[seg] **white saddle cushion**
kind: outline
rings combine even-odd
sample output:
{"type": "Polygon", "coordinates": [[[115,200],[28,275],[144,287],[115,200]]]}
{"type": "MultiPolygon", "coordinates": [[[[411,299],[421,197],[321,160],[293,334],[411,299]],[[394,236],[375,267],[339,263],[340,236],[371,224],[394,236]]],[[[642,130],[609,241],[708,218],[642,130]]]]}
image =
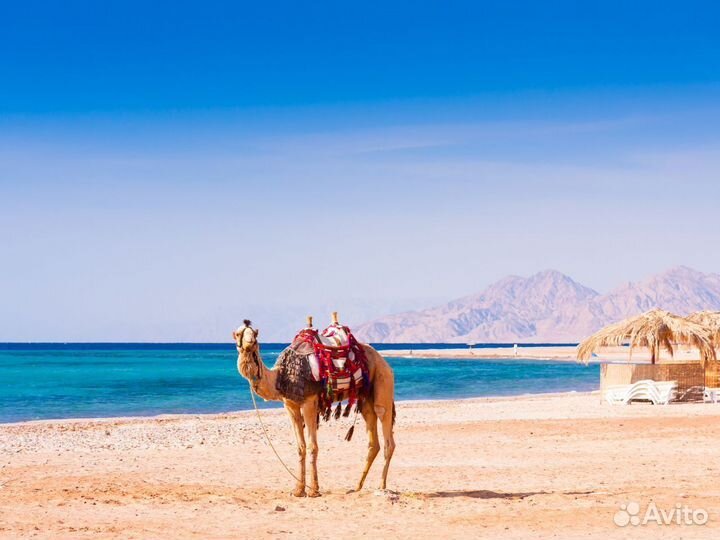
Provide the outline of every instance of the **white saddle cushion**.
{"type": "Polygon", "coordinates": [[[315,381],[320,381],[320,369],[318,359],[314,353],[307,356],[310,366],[312,375],[315,381]]]}
{"type": "Polygon", "coordinates": [[[345,347],[349,345],[349,338],[343,327],[339,326],[331,325],[322,332],[319,336],[320,342],[324,345],[330,347],[345,347]]]}

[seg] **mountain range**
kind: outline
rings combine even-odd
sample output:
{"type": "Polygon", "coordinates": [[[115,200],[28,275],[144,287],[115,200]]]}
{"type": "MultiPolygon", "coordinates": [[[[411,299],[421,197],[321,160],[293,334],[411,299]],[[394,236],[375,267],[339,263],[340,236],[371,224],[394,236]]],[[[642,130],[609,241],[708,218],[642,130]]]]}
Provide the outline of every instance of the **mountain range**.
{"type": "Polygon", "coordinates": [[[464,297],[434,308],[391,315],[368,322],[354,329],[355,333],[366,342],[383,343],[526,343],[530,342],[571,343],[578,341],[608,324],[656,307],[682,315],[702,309],[720,310],[720,275],[700,272],[682,265],[638,282],[629,282],[604,295],[575,281],[571,277],[554,270],[543,271],[529,277],[509,276],[493,284],[482,292],[464,297]]]}

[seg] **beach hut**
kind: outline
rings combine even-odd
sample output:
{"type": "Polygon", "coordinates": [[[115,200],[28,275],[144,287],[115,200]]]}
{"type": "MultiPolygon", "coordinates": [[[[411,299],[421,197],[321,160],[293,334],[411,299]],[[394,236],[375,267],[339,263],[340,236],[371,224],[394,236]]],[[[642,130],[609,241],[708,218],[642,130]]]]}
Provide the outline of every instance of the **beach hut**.
{"type": "Polygon", "coordinates": [[[641,380],[668,381],[678,381],[678,397],[691,399],[701,397],[705,384],[705,367],[716,358],[711,331],[703,325],[663,310],[654,309],[639,315],[607,326],[585,340],[578,347],[577,354],[578,360],[587,363],[595,353],[609,347],[614,347],[627,354],[625,363],[602,363],[601,368],[601,392],[609,386],[631,384],[641,380]],[[691,347],[693,356],[680,360],[674,358],[677,345],[687,345],[691,347]],[[649,353],[648,361],[633,363],[633,351],[639,348],[646,349],[649,353]]]}
{"type": "MultiPolygon", "coordinates": [[[[712,340],[716,353],[720,347],[720,311],[699,311],[688,316],[687,319],[692,322],[702,325],[710,331],[712,340]]],[[[716,389],[720,388],[720,362],[711,362],[705,365],[705,383],[706,387],[716,389]]]]}
{"type": "Polygon", "coordinates": [[[709,330],[713,344],[716,349],[720,346],[720,311],[698,311],[686,317],[687,320],[694,323],[699,324],[709,330]]]}
{"type": "Polygon", "coordinates": [[[659,363],[661,351],[665,350],[672,357],[675,351],[674,346],[683,344],[689,345],[698,350],[700,359],[704,363],[716,359],[711,332],[705,326],[663,310],[653,309],[642,314],[605,327],[582,342],[578,348],[578,359],[587,363],[595,352],[605,347],[628,346],[629,359],[632,359],[633,350],[639,347],[650,349],[650,364],[659,363]]]}

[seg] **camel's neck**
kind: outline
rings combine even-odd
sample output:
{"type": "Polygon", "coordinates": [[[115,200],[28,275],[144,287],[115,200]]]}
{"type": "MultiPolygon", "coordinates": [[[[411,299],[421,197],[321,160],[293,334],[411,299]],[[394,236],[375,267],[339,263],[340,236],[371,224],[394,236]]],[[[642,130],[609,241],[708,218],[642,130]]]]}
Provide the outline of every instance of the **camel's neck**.
{"type": "Polygon", "coordinates": [[[279,401],[283,398],[276,389],[277,375],[277,371],[266,366],[258,352],[257,358],[260,368],[260,376],[253,376],[256,372],[255,360],[251,355],[245,354],[240,354],[238,358],[238,369],[241,375],[249,381],[257,394],[265,400],[279,401]]]}

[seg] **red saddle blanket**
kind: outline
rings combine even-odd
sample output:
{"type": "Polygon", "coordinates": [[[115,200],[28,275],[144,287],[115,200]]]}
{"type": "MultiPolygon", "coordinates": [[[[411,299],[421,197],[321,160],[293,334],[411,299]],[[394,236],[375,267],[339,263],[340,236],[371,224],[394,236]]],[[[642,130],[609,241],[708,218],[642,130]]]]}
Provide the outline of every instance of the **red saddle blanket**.
{"type": "Polygon", "coordinates": [[[306,356],[312,380],[320,384],[320,409],[327,418],[332,402],[348,400],[347,414],[351,407],[369,390],[369,374],[367,360],[363,348],[347,327],[338,324],[330,326],[321,332],[313,328],[305,328],[295,336],[291,348],[297,349],[302,343],[312,347],[312,352],[306,356]]]}

